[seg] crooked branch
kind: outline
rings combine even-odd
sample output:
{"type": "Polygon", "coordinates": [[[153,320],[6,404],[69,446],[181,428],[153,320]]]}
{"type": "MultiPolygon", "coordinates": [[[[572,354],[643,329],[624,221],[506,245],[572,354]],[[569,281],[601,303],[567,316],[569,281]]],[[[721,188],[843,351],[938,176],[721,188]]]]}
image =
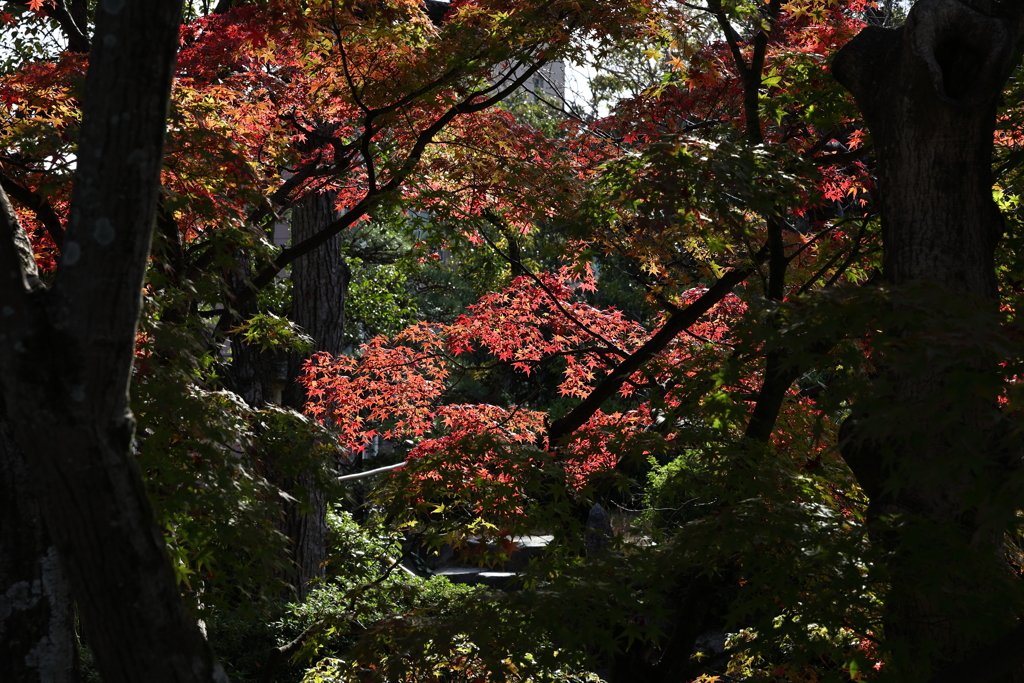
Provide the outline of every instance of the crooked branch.
{"type": "Polygon", "coordinates": [[[0,185],[7,195],[32,211],[40,222],[45,228],[53,241],[60,249],[63,245],[64,229],[60,219],[50,203],[41,195],[32,191],[16,182],[8,176],[0,174],[0,185]]]}
{"type": "MultiPolygon", "coordinates": [[[[731,270],[724,274],[715,285],[687,307],[671,314],[665,324],[644,344],[636,351],[630,355],[602,380],[584,400],[565,416],[552,423],[548,430],[549,447],[554,448],[587,422],[606,401],[614,395],[633,373],[637,372],[645,363],[663,350],[675,337],[694,324],[737,285],[756,271],[752,266],[731,270]]],[[[766,257],[766,249],[761,249],[755,258],[760,261],[766,257]]]]}
{"type": "Polygon", "coordinates": [[[546,60],[539,60],[508,84],[506,88],[486,100],[474,101],[479,96],[477,92],[471,93],[461,102],[451,107],[428,127],[420,131],[402,166],[397,170],[387,183],[375,189],[368,189],[363,198],[340,217],[297,245],[284,249],[274,261],[263,267],[251,281],[251,285],[240,291],[234,292],[233,306],[226,308],[217,325],[218,336],[224,335],[231,328],[238,324],[238,311],[255,298],[258,292],[275,280],[277,274],[296,259],[312,251],[355,223],[384,199],[398,191],[417,166],[425,150],[434,140],[435,136],[457,117],[464,114],[477,113],[494,105],[529,80],[532,75],[546,64],[546,60]]]}

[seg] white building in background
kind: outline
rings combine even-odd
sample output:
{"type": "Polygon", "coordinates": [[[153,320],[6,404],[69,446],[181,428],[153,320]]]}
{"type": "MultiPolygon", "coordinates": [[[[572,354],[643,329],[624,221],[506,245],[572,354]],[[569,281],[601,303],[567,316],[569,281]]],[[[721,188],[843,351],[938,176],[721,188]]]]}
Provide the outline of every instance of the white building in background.
{"type": "MultiPolygon", "coordinates": [[[[559,61],[547,64],[525,84],[524,88],[533,96],[534,101],[544,99],[559,107],[564,103],[565,81],[565,64],[559,61]]],[[[444,16],[450,7],[450,0],[421,0],[425,11],[435,25],[439,27],[443,25],[444,16]]],[[[493,76],[498,77],[507,73],[507,65],[504,69],[500,66],[491,71],[493,76]]],[[[520,76],[521,70],[516,69],[513,78],[520,76]]]]}
{"type": "Polygon", "coordinates": [[[546,64],[536,73],[530,79],[525,86],[528,92],[532,93],[535,99],[545,98],[557,106],[561,107],[564,101],[565,93],[565,64],[561,61],[554,61],[546,64]]]}
{"type": "MultiPolygon", "coordinates": [[[[560,108],[564,102],[565,92],[565,64],[561,61],[554,61],[546,64],[526,81],[522,87],[535,101],[543,99],[560,108]]],[[[495,67],[493,74],[496,79],[509,74],[510,69],[512,79],[518,78],[527,67],[522,67],[512,70],[506,65],[495,67]]]]}

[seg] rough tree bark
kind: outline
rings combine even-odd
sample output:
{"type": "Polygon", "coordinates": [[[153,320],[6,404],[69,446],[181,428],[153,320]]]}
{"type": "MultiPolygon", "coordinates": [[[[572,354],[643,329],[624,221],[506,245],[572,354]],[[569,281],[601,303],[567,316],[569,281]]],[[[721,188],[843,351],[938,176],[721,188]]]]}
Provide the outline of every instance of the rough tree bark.
{"type": "MultiPolygon", "coordinates": [[[[56,548],[50,540],[27,468],[24,455],[16,443],[8,422],[6,406],[0,395],[0,672],[22,683],[74,683],[77,679],[77,643],[75,638],[73,604],[67,579],[60,565],[56,548]]],[[[14,243],[27,280],[38,286],[38,273],[29,237],[15,224],[14,243]]]]}
{"type": "Polygon", "coordinates": [[[15,240],[17,220],[4,194],[0,195],[0,385],[18,446],[24,451],[44,519],[72,588],[99,669],[106,683],[227,681],[195,621],[181,602],[171,565],[133,457],[134,422],[127,404],[143,282],[155,215],[166,118],[182,8],[181,0],[104,0],[97,6],[95,40],[83,94],[83,114],[68,229],[54,283],[49,291],[31,284],[19,261],[15,240]]]}
{"type": "Polygon", "coordinates": [[[0,400],[0,672],[20,683],[73,683],[78,680],[73,605],[67,579],[59,563],[57,551],[46,532],[37,500],[34,495],[23,454],[15,443],[0,400]]]}
{"type": "MultiPolygon", "coordinates": [[[[341,234],[336,234],[314,250],[292,261],[291,275],[293,298],[291,320],[313,339],[313,350],[339,354],[344,350],[345,306],[351,274],[342,253],[341,234]]],[[[305,504],[283,503],[283,515],[279,529],[289,540],[289,555],[293,569],[283,577],[303,599],[311,581],[324,575],[327,503],[325,493],[316,484],[314,473],[308,471],[287,477],[275,463],[267,462],[266,476],[274,485],[302,500],[305,504]]],[[[230,388],[254,408],[277,401],[274,391],[276,363],[279,356],[250,345],[238,334],[231,338],[232,359],[228,375],[230,388]]],[[[311,194],[297,202],[291,209],[291,239],[293,244],[302,242],[336,220],[333,192],[311,194]]],[[[286,358],[285,383],[279,401],[286,406],[301,412],[307,400],[305,389],[295,381],[308,355],[293,353],[286,358]]],[[[244,318],[257,312],[255,302],[248,302],[242,308],[244,318]]],[[[248,264],[241,260],[241,270],[248,269],[248,264]]]]}
{"type": "MultiPolygon", "coordinates": [[[[291,278],[293,286],[292,320],[313,339],[314,350],[339,355],[344,351],[345,308],[351,274],[341,250],[341,237],[339,233],[318,249],[297,259],[292,265],[291,278]]],[[[293,481],[283,482],[285,489],[301,489],[309,505],[305,513],[296,505],[286,505],[285,533],[290,540],[295,569],[290,581],[302,598],[311,580],[324,575],[327,501],[324,492],[317,487],[313,472],[302,472],[293,481]]],[[[328,192],[310,195],[299,202],[292,210],[292,241],[297,243],[311,236],[335,219],[334,193],[328,192]]],[[[283,404],[300,412],[307,401],[305,389],[295,381],[307,356],[299,354],[289,354],[288,380],[283,393],[283,404]]]]}
{"type": "MultiPolygon", "coordinates": [[[[854,96],[874,139],[884,251],[883,280],[892,287],[926,284],[941,289],[949,302],[966,302],[995,314],[998,304],[993,255],[1003,224],[992,198],[992,151],[997,102],[1013,64],[1014,48],[1020,38],[1024,3],[977,0],[919,0],[900,29],[866,28],[835,57],[832,73],[854,96]]],[[[878,538],[888,549],[891,589],[886,600],[885,631],[903,680],[919,680],[978,651],[992,636],[958,619],[947,597],[958,594],[972,599],[978,612],[990,616],[994,631],[1011,629],[1015,615],[995,604],[983,578],[967,576],[953,565],[1000,564],[1002,535],[982,527],[987,514],[983,479],[1001,467],[993,427],[997,420],[994,401],[968,392],[951,402],[957,408],[954,428],[973,436],[973,444],[948,438],[952,427],[929,407],[948,399],[950,376],[940,370],[908,372],[884,366],[878,385],[887,384],[885,399],[904,407],[921,407],[921,422],[880,440],[864,432],[873,415],[861,414],[843,426],[843,453],[870,498],[869,517],[877,522],[898,514],[903,521],[878,538]],[[976,555],[931,569],[915,564],[923,538],[945,543],[937,534],[946,534],[976,555]],[[922,580],[924,570],[938,572],[938,581],[922,580]]],[[[965,348],[961,379],[994,374],[997,359],[985,350],[965,348]]],[[[1014,672],[988,673],[1016,681],[1014,672]]]]}

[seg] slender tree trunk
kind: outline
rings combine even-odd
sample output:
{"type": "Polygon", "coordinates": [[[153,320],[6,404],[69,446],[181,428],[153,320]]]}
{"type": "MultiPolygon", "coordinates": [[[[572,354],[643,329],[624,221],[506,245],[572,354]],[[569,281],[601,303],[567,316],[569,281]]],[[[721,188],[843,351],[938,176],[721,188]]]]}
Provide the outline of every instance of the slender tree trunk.
{"type": "MultiPolygon", "coordinates": [[[[997,101],[1010,71],[1014,47],[1020,37],[1022,4],[943,0],[918,0],[901,29],[866,28],[837,55],[832,69],[837,79],[852,92],[871,131],[876,149],[886,285],[921,291],[922,284],[944,293],[946,304],[990,312],[994,327],[998,302],[993,255],[1003,224],[992,198],[991,160],[997,101]]],[[[992,523],[992,484],[1001,466],[995,446],[998,417],[991,391],[954,391],[952,370],[898,367],[890,363],[881,369],[879,390],[892,407],[917,411],[915,424],[878,429],[884,409],[877,404],[844,425],[843,453],[871,500],[869,516],[878,523],[899,514],[899,523],[882,523],[887,530],[879,539],[888,548],[891,589],[886,601],[885,632],[904,681],[922,680],[947,664],[969,657],[1002,629],[1009,630],[1015,616],[999,599],[990,579],[1000,573],[1001,533],[992,523]],[[941,547],[959,547],[958,561],[924,567],[920,561],[941,547]],[[963,596],[977,612],[991,617],[989,632],[967,617],[953,596],[963,596]]],[[[955,379],[973,389],[995,375],[997,360],[990,351],[965,343],[955,379]]],[[[894,297],[893,306],[906,317],[908,330],[917,323],[916,301],[905,303],[894,297]]],[[[894,325],[890,331],[900,336],[905,328],[894,325]]]]}
{"type": "Polygon", "coordinates": [[[195,621],[181,601],[168,554],[133,456],[134,422],[127,403],[145,272],[155,216],[167,112],[182,9],[181,0],[103,0],[97,7],[95,40],[83,94],[83,113],[68,228],[54,284],[49,291],[33,285],[19,261],[16,243],[17,219],[4,193],[0,192],[0,384],[17,444],[25,454],[45,522],[70,583],[104,683],[169,683],[227,681],[195,621]]]}
{"type": "MultiPolygon", "coordinates": [[[[754,442],[766,443],[770,440],[789,389],[799,376],[799,370],[788,361],[787,354],[779,349],[767,352],[762,385],[758,393],[744,436],[754,442]]],[[[776,217],[770,217],[767,221],[769,258],[768,259],[768,299],[781,303],[785,297],[785,279],[788,266],[783,239],[784,222],[776,217]]]]}
{"type": "Polygon", "coordinates": [[[88,36],[88,0],[64,0],[67,10],[77,26],[84,35],[88,36]]]}
{"type": "Polygon", "coordinates": [[[5,410],[0,402],[0,592],[0,669],[5,679],[22,683],[75,683],[78,679],[73,604],[67,579],[59,563],[57,549],[49,539],[21,451],[16,444],[6,419],[5,410]]]}
{"type": "MultiPolygon", "coordinates": [[[[268,361],[270,354],[261,350],[258,346],[248,344],[241,334],[235,334],[230,338],[231,360],[226,379],[228,387],[242,398],[253,410],[258,410],[266,404],[275,402],[272,387],[268,377],[269,365],[268,361]]],[[[238,252],[239,274],[231,276],[240,282],[251,274],[250,264],[244,254],[238,252]]],[[[239,312],[241,320],[246,320],[259,311],[254,300],[243,306],[239,312]]],[[[231,289],[241,289],[245,286],[233,287],[231,289]]]]}
{"type": "MultiPolygon", "coordinates": [[[[345,305],[350,277],[350,271],[341,253],[341,236],[335,235],[317,249],[300,257],[292,264],[291,277],[293,288],[292,320],[314,340],[314,350],[340,354],[344,349],[345,305]]],[[[287,476],[275,462],[265,462],[267,478],[276,486],[303,502],[297,503],[284,502],[280,530],[288,537],[293,569],[285,578],[301,599],[311,581],[323,576],[326,556],[326,495],[310,470],[287,476]]],[[[275,359],[235,334],[231,342],[232,361],[228,376],[230,388],[254,408],[275,402],[270,374],[275,359]]],[[[292,208],[291,233],[292,243],[299,242],[313,235],[336,219],[333,193],[311,194],[292,208]]],[[[282,405],[301,411],[307,400],[304,388],[295,381],[308,355],[288,354],[285,386],[281,396],[282,405]]],[[[242,311],[244,318],[256,311],[254,303],[242,311]]]]}
{"type": "MultiPolygon", "coordinates": [[[[314,340],[314,350],[339,355],[344,349],[345,307],[351,273],[341,252],[341,235],[336,235],[320,248],[299,258],[293,263],[291,275],[293,290],[292,319],[314,340]]],[[[324,492],[316,485],[314,472],[301,472],[293,481],[283,482],[286,487],[308,502],[308,509],[304,511],[297,505],[286,505],[286,533],[291,542],[295,571],[291,582],[302,597],[311,579],[324,576],[327,501],[324,492]]],[[[334,192],[309,195],[292,209],[292,242],[298,242],[312,235],[335,219],[334,192]]],[[[284,392],[283,401],[285,405],[301,411],[307,400],[305,389],[295,381],[307,356],[292,353],[289,357],[288,380],[284,392]]]]}

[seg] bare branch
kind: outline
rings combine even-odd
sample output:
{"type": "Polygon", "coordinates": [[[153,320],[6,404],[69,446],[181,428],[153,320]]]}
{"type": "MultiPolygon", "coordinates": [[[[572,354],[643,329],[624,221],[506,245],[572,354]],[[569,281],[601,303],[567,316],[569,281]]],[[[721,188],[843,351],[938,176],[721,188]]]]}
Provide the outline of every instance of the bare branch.
{"type": "Polygon", "coordinates": [[[715,15],[717,21],[725,36],[741,79],[746,80],[748,67],[743,57],[739,44],[740,37],[738,33],[728,20],[721,5],[721,0],[712,0],[709,1],[707,10],[715,15]]]}
{"type": "MultiPolygon", "coordinates": [[[[72,52],[88,54],[91,50],[91,42],[84,32],[85,28],[78,25],[68,11],[64,0],[51,0],[51,2],[42,4],[42,10],[45,15],[55,20],[59,25],[68,41],[68,49],[72,52]]],[[[17,4],[25,6],[29,5],[28,0],[16,0],[17,4]]]]}

